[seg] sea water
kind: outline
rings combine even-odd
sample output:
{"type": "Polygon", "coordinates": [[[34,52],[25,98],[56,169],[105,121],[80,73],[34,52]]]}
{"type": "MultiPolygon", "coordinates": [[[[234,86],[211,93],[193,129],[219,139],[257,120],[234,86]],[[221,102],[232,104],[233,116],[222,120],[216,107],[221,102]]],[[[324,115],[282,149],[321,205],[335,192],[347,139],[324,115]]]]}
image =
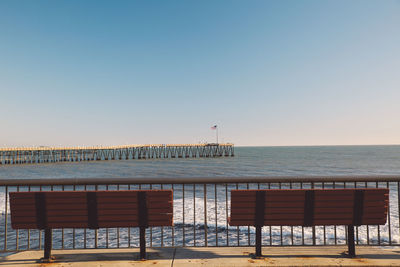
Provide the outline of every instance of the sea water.
{"type": "Polygon", "coordinates": [[[12,165],[0,165],[0,178],[14,179],[45,178],[64,178],[105,177],[109,178],[138,177],[183,177],[230,176],[275,176],[330,175],[367,175],[400,174],[400,146],[317,146],[313,147],[235,147],[235,157],[205,158],[127,160],[76,162],[12,165]]]}
{"type": "MultiPolygon", "coordinates": [[[[235,157],[207,158],[127,160],[78,162],[11,165],[0,166],[0,179],[33,179],[84,178],[88,177],[99,178],[110,178],[109,183],[112,184],[112,178],[149,177],[175,177],[184,179],[188,177],[296,176],[373,175],[400,175],[400,146],[315,146],[313,147],[235,147],[235,157]]],[[[185,199],[182,198],[182,185],[174,185],[174,227],[148,229],[148,234],[152,235],[152,246],[205,245],[207,239],[207,245],[242,245],[254,242],[254,229],[246,227],[229,227],[226,222],[229,208],[225,196],[225,187],[210,185],[206,187],[206,201],[204,201],[204,185],[185,185],[185,199]],[[207,218],[203,217],[206,204],[207,218]]],[[[263,227],[264,243],[279,244],[302,244],[303,237],[309,244],[312,233],[310,229],[303,230],[299,227],[263,227]]],[[[63,231],[54,229],[54,247],[94,247],[94,230],[67,229],[63,231]]],[[[124,229],[99,229],[98,234],[98,247],[110,247],[136,245],[138,241],[138,233],[136,228],[124,229]]],[[[389,234],[388,224],[380,227],[380,242],[387,242],[390,234],[393,242],[399,243],[399,225],[397,205],[397,195],[392,194],[391,199],[391,229],[389,234]]],[[[336,242],[334,236],[338,237],[339,243],[344,241],[345,227],[316,227],[316,244],[336,242]]],[[[0,250],[4,239],[4,188],[0,188],[0,246],[0,250]]],[[[39,232],[34,230],[29,232],[31,249],[38,246],[39,232]]],[[[371,225],[368,229],[371,242],[377,243],[377,227],[371,225]]],[[[358,229],[360,243],[366,243],[367,227],[363,226],[358,229]]],[[[8,226],[8,247],[15,245],[15,232],[8,226]]],[[[18,237],[22,240],[27,239],[28,232],[20,229],[18,237]]],[[[19,241],[20,249],[27,248],[23,241],[19,241]]],[[[236,188],[232,184],[228,190],[236,188]]],[[[250,188],[256,188],[251,183],[250,188]]]]}

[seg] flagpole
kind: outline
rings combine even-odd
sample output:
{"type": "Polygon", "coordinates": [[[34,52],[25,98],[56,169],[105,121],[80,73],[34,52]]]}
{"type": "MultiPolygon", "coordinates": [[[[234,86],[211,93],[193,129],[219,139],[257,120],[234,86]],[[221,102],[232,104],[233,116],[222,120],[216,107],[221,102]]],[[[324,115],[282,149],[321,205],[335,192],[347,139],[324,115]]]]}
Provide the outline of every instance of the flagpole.
{"type": "Polygon", "coordinates": [[[216,130],[216,144],[218,144],[218,127],[219,126],[215,125],[211,127],[212,130],[216,130]]]}

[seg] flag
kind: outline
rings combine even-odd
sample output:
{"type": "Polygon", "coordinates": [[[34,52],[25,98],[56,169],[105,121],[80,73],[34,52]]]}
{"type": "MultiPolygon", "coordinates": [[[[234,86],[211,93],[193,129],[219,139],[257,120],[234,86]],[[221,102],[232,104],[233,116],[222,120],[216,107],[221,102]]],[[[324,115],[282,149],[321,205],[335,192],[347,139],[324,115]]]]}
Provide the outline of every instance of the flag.
{"type": "Polygon", "coordinates": [[[217,125],[215,125],[211,127],[212,130],[216,130],[217,129],[217,125]]]}

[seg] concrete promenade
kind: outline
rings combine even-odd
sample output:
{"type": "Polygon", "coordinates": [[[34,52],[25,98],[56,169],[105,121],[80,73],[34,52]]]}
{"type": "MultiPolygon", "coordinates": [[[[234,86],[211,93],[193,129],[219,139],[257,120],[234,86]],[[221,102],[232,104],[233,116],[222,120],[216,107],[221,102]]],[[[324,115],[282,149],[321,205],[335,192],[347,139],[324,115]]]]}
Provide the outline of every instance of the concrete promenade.
{"type": "Polygon", "coordinates": [[[348,248],[345,246],[334,246],[312,247],[264,247],[263,252],[264,258],[260,259],[253,259],[250,254],[254,253],[254,247],[224,247],[216,248],[212,247],[194,248],[150,248],[147,250],[149,259],[145,261],[138,260],[139,249],[96,249],[74,250],[54,250],[53,254],[56,258],[55,263],[45,264],[37,263],[37,260],[43,256],[43,251],[27,251],[6,255],[0,256],[0,266],[83,266],[87,267],[92,266],[205,266],[315,266],[400,266],[400,248],[386,247],[356,247],[356,253],[359,255],[355,258],[347,258],[343,253],[348,248]]]}

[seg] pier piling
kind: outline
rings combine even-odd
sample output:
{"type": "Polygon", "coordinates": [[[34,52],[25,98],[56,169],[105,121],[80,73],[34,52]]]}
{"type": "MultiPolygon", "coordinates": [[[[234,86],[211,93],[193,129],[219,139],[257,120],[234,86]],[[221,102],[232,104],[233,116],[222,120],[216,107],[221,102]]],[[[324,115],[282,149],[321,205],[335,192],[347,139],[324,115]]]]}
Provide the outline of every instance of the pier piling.
{"type": "Polygon", "coordinates": [[[131,159],[180,158],[213,157],[230,157],[234,156],[234,145],[230,143],[220,144],[213,143],[209,144],[178,144],[142,145],[131,145],[103,147],[104,146],[88,147],[44,147],[22,148],[0,148],[0,165],[15,164],[51,163],[60,162],[100,161],[101,160],[127,160],[131,159]]]}

